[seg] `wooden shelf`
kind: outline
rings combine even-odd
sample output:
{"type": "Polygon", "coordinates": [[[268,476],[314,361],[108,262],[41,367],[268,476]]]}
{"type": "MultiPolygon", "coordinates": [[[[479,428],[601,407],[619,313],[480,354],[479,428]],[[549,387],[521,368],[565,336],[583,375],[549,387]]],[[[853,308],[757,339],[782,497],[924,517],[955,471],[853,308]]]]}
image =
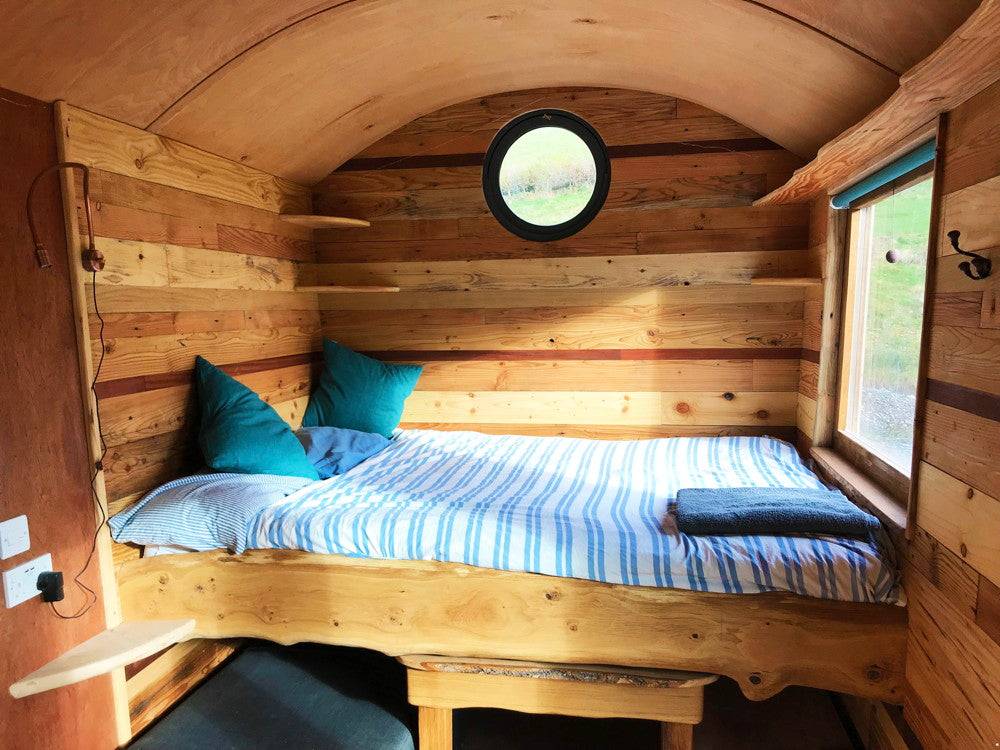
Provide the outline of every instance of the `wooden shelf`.
{"type": "Polygon", "coordinates": [[[345,217],[296,214],[280,214],[279,217],[284,221],[306,227],[316,229],[361,228],[371,227],[371,223],[365,220],[345,217]]]}
{"type": "Polygon", "coordinates": [[[814,277],[755,277],[751,279],[751,285],[774,286],[822,286],[823,282],[822,278],[814,277]]]}
{"type": "Polygon", "coordinates": [[[195,619],[148,621],[124,623],[112,629],[102,632],[70,650],[10,686],[9,691],[14,698],[21,698],[56,688],[77,683],[83,680],[108,673],[118,668],[153,655],[166,648],[186,639],[195,629],[195,619]]]}
{"type": "Polygon", "coordinates": [[[396,286],[356,285],[305,285],[305,286],[295,286],[295,291],[321,293],[391,293],[400,291],[400,287],[396,286]]]}

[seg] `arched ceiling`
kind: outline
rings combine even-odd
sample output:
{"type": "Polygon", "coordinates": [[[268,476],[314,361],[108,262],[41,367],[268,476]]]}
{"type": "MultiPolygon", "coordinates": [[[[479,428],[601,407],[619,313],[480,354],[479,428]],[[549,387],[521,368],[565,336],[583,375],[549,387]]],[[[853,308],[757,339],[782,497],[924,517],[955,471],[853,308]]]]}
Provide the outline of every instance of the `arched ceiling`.
{"type": "Polygon", "coordinates": [[[717,110],[805,157],[889,96],[897,85],[898,74],[933,50],[977,6],[976,0],[838,0],[339,0],[214,0],[148,0],[126,12],[118,0],[23,2],[0,0],[0,85],[44,100],[65,99],[73,104],[309,185],[373,142],[419,116],[459,101],[509,90],[568,85],[623,87],[679,96],[717,110]]]}

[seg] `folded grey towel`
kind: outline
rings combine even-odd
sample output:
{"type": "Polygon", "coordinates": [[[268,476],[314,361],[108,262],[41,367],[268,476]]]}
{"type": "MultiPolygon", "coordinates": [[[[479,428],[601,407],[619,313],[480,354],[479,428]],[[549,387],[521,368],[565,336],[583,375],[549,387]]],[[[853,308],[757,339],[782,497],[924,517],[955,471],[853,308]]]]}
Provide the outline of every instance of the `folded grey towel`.
{"type": "Polygon", "coordinates": [[[780,535],[818,534],[867,538],[869,534],[878,532],[880,525],[877,519],[854,504],[838,491],[822,489],[748,487],[744,488],[696,488],[682,489],[677,493],[676,507],[677,529],[683,533],[693,535],[733,535],[737,534],[780,535]]]}

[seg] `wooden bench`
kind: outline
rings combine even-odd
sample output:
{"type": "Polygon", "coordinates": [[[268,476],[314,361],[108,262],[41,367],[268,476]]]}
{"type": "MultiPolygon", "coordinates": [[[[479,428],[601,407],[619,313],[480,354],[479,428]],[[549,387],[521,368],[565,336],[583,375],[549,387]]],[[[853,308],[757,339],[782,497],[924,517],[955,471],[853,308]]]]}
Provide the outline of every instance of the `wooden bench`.
{"type": "Polygon", "coordinates": [[[407,668],[408,699],[419,711],[419,750],[452,750],[452,710],[463,708],[497,708],[529,713],[558,714],[581,717],[646,719],[661,722],[661,747],[665,750],[691,750],[694,725],[702,719],[704,686],[717,680],[715,675],[664,670],[651,670],[589,665],[555,664],[506,660],[418,655],[406,655],[398,658],[407,668]]]}

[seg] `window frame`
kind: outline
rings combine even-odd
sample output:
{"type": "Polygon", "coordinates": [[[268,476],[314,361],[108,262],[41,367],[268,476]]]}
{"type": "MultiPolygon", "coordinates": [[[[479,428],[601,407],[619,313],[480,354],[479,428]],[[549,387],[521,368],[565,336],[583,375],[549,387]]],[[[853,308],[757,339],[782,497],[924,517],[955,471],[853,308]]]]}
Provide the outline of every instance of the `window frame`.
{"type": "Polygon", "coordinates": [[[485,156],[482,174],[482,186],[487,205],[495,218],[505,229],[521,239],[537,242],[549,242],[564,239],[577,233],[589,224],[603,208],[610,188],[611,176],[611,164],[606,145],[596,129],[580,116],[564,110],[554,109],[538,109],[520,115],[503,126],[494,137],[485,156]],[[501,167],[508,150],[524,134],[542,127],[560,127],[573,133],[583,141],[593,155],[596,171],[594,191],[584,208],[574,217],[563,223],[548,226],[531,223],[516,215],[509,207],[501,194],[499,180],[501,167]]]}
{"type": "MultiPolygon", "coordinates": [[[[853,388],[861,379],[854,377],[860,365],[852,355],[855,351],[854,341],[858,319],[857,305],[868,303],[859,299],[859,288],[867,288],[867,284],[862,285],[856,272],[863,228],[863,210],[892,195],[928,179],[932,180],[936,178],[934,161],[914,169],[869,194],[849,208],[848,228],[844,248],[842,313],[840,323],[840,354],[835,425],[832,438],[832,450],[843,460],[873,480],[899,506],[906,509],[911,491],[911,477],[890,463],[846,431],[849,414],[856,400],[852,401],[853,388]]],[[[930,284],[932,270],[931,255],[934,251],[934,203],[937,199],[936,186],[932,185],[932,206],[928,229],[926,284],[930,284]]],[[[923,342],[928,324],[925,293],[920,335],[921,343],[920,362],[924,360],[923,342]]],[[[918,449],[918,414],[914,414],[914,454],[918,449]]],[[[922,372],[918,366],[918,402],[921,390],[922,372]]]]}

